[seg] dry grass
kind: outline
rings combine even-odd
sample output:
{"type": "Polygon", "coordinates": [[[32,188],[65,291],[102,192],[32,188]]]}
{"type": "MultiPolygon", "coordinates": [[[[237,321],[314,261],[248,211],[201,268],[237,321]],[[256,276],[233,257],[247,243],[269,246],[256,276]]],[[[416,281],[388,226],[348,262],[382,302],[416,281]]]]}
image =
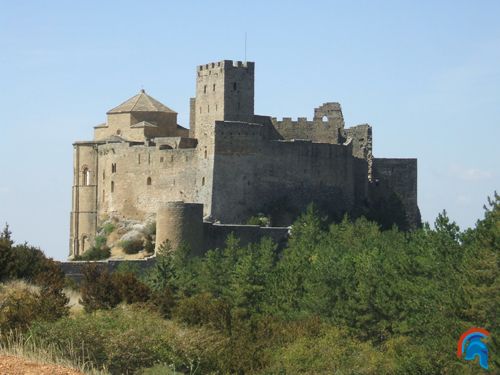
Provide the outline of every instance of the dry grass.
{"type": "Polygon", "coordinates": [[[83,358],[76,357],[76,350],[69,349],[70,354],[63,357],[62,353],[54,346],[50,345],[43,346],[33,341],[29,335],[24,335],[13,332],[7,334],[3,334],[0,344],[0,355],[13,356],[41,364],[45,364],[61,366],[76,370],[88,375],[108,375],[109,373],[104,370],[98,370],[92,367],[91,363],[83,358]]]}
{"type": "Polygon", "coordinates": [[[0,283],[0,299],[4,297],[6,293],[7,293],[12,290],[27,290],[33,292],[39,292],[40,288],[37,286],[29,283],[23,280],[12,280],[4,283],[0,283]]]}

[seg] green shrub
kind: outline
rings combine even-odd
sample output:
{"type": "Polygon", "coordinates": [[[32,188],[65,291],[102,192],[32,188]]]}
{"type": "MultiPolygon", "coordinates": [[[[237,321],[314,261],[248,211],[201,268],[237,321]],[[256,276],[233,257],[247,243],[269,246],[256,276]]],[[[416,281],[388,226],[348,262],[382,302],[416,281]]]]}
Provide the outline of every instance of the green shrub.
{"type": "Polygon", "coordinates": [[[173,310],[176,304],[176,298],[175,294],[171,288],[167,286],[162,289],[153,291],[150,302],[156,309],[164,318],[170,318],[172,314],[172,310],[173,310]]]}
{"type": "Polygon", "coordinates": [[[39,318],[43,320],[52,321],[69,314],[69,307],[67,306],[69,299],[63,291],[66,283],[65,275],[59,264],[51,260],[47,259],[44,263],[40,272],[35,279],[35,283],[39,286],[40,290],[39,294],[40,296],[39,318]]]}
{"type": "Polygon", "coordinates": [[[192,325],[208,325],[223,332],[230,330],[231,316],[230,306],[221,299],[216,299],[209,293],[204,293],[180,299],[173,311],[173,317],[185,323],[192,325]]]}
{"type": "Polygon", "coordinates": [[[344,331],[333,327],[329,327],[323,331],[319,337],[299,337],[291,343],[277,350],[272,365],[266,370],[270,373],[295,374],[350,374],[354,375],[369,374],[387,374],[392,372],[390,365],[383,356],[381,352],[372,347],[369,343],[362,343],[355,340],[344,331]]]}
{"type": "Polygon", "coordinates": [[[147,236],[152,236],[156,234],[156,222],[154,221],[147,224],[144,230],[144,234],[147,236]]]}
{"type": "Polygon", "coordinates": [[[109,248],[105,246],[101,248],[93,247],[85,252],[84,254],[73,257],[75,261],[87,261],[98,260],[107,259],[111,256],[111,252],[109,248]]]}
{"type": "Polygon", "coordinates": [[[148,237],[145,240],[144,245],[144,249],[147,253],[151,254],[154,253],[155,247],[155,243],[150,239],[152,238],[148,237]]]}
{"type": "Polygon", "coordinates": [[[40,303],[39,296],[35,289],[29,287],[28,285],[19,283],[9,283],[1,286],[0,293],[0,331],[5,332],[12,330],[25,330],[34,320],[38,318],[38,314],[40,303]]]}
{"type": "Polygon", "coordinates": [[[21,278],[26,280],[32,282],[36,276],[40,273],[47,258],[41,250],[35,247],[30,246],[26,244],[13,246],[13,263],[15,271],[13,277],[17,278],[21,278]]]}
{"type": "Polygon", "coordinates": [[[264,215],[265,214],[258,214],[258,215],[250,217],[247,221],[246,225],[250,225],[269,226],[270,224],[270,219],[269,217],[264,215]]]}
{"type": "Polygon", "coordinates": [[[102,232],[103,232],[105,236],[109,236],[115,229],[115,225],[113,223],[109,222],[105,224],[104,224],[102,228],[102,232]]]}
{"type": "Polygon", "coordinates": [[[145,302],[149,300],[151,292],[148,286],[139,280],[134,273],[130,272],[124,273],[120,272],[118,273],[114,273],[111,275],[112,281],[114,288],[119,292],[120,300],[129,304],[134,303],[141,302],[145,302]]]}
{"type": "Polygon", "coordinates": [[[31,331],[33,341],[53,345],[63,351],[76,351],[79,357],[87,358],[96,367],[106,366],[112,374],[131,374],[142,368],[146,368],[161,363],[176,369],[183,373],[202,374],[209,373],[220,366],[219,362],[224,360],[227,340],[216,332],[205,329],[187,329],[171,321],[165,321],[158,313],[136,308],[119,308],[109,311],[99,311],[93,314],[86,314],[73,318],[64,318],[52,323],[36,323],[31,331]]]}
{"type": "Polygon", "coordinates": [[[7,332],[11,330],[24,330],[30,326],[35,320],[54,321],[68,314],[69,309],[66,305],[68,300],[64,294],[59,289],[52,287],[49,288],[45,286],[41,287],[31,285],[21,281],[15,281],[0,286],[0,332],[7,332]]]}
{"type": "Polygon", "coordinates": [[[13,242],[11,238],[11,233],[7,223],[5,227],[0,234],[0,281],[7,279],[11,277],[15,274],[14,261],[14,257],[12,248],[13,242]]]}
{"type": "Polygon", "coordinates": [[[119,245],[120,245],[126,254],[135,254],[142,250],[144,247],[143,241],[138,239],[134,240],[129,240],[121,241],[119,245]]]}
{"type": "Polygon", "coordinates": [[[96,264],[88,264],[83,269],[83,280],[81,286],[81,293],[82,297],[80,303],[86,312],[91,312],[100,309],[110,309],[118,305],[121,300],[119,292],[116,288],[112,278],[110,274],[107,270],[103,269],[96,264]]]}

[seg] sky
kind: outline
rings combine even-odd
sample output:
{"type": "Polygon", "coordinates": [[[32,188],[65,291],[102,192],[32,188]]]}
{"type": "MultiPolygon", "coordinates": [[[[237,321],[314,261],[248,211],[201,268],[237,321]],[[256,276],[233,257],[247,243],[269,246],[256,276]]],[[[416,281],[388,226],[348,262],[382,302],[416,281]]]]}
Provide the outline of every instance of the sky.
{"type": "Polygon", "coordinates": [[[77,140],[92,140],[94,126],[105,121],[105,112],[145,89],[151,95],[179,113],[180,125],[189,125],[189,98],[194,95],[196,65],[227,59],[245,60],[245,35],[247,35],[246,59],[256,63],[255,112],[280,117],[312,117],[314,108],[327,101],[341,102],[347,127],[368,122],[373,128],[375,157],[418,158],[418,200],[423,220],[432,223],[443,208],[462,229],[472,226],[484,213],[483,206],[500,186],[500,1],[311,1],[108,1],[0,1],[0,225],[9,224],[16,242],[27,242],[43,249],[49,256],[62,260],[68,255],[72,175],[72,143],[77,140]]]}

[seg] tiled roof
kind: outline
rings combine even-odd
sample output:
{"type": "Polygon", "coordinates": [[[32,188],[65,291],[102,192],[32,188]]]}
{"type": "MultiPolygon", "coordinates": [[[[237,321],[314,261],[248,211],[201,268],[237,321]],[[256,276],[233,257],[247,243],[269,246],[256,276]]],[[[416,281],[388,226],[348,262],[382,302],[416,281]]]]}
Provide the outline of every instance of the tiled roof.
{"type": "Polygon", "coordinates": [[[147,94],[141,89],[140,93],[129,99],[123,103],[107,112],[107,114],[125,113],[136,112],[162,112],[177,113],[147,94]]]}

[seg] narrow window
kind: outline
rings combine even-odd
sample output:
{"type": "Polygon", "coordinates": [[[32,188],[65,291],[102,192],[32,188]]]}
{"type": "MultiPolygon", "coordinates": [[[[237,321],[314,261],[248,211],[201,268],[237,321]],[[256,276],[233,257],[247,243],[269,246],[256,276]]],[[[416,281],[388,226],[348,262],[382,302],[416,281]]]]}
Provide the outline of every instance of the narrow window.
{"type": "Polygon", "coordinates": [[[105,171],[103,168],[103,172],[102,177],[104,181],[105,178],[105,171]]]}
{"type": "Polygon", "coordinates": [[[149,187],[152,183],[152,181],[151,177],[148,177],[147,180],[147,184],[149,187]]]}
{"type": "Polygon", "coordinates": [[[207,159],[207,150],[205,150],[204,153],[204,158],[207,159]]]}
{"type": "Polygon", "coordinates": [[[160,161],[161,163],[164,162],[164,157],[160,157],[160,161]]]}
{"type": "Polygon", "coordinates": [[[213,84],[213,90],[215,93],[216,88],[216,84],[213,84]]]}
{"type": "Polygon", "coordinates": [[[151,156],[152,155],[148,154],[148,164],[152,163],[151,162],[151,156]]]}
{"type": "Polygon", "coordinates": [[[207,91],[207,85],[204,85],[204,92],[206,95],[207,91]]]}
{"type": "Polygon", "coordinates": [[[85,235],[83,236],[82,237],[82,246],[81,253],[85,252],[87,240],[87,236],[85,235]]]}
{"type": "Polygon", "coordinates": [[[83,172],[83,184],[84,186],[88,186],[90,183],[90,173],[88,169],[89,168],[84,168],[82,174],[83,172]]]}
{"type": "Polygon", "coordinates": [[[199,111],[201,115],[202,112],[202,107],[200,105],[199,111]]]}
{"type": "Polygon", "coordinates": [[[202,177],[202,186],[206,185],[205,184],[205,177],[202,177]]]}
{"type": "Polygon", "coordinates": [[[210,107],[211,106],[207,105],[207,110],[208,114],[210,111],[210,107]]]}
{"type": "Polygon", "coordinates": [[[111,181],[111,193],[115,192],[114,191],[114,181],[111,181]]]}
{"type": "Polygon", "coordinates": [[[217,111],[218,109],[218,105],[216,104],[215,110],[217,111]]]}
{"type": "Polygon", "coordinates": [[[116,163],[112,163],[111,169],[112,173],[116,173],[116,163]]]}
{"type": "Polygon", "coordinates": [[[237,84],[235,81],[233,84],[233,90],[236,90],[237,88],[237,84]]]}
{"type": "Polygon", "coordinates": [[[171,156],[171,162],[175,161],[174,160],[174,156],[172,154],[171,156]]]}
{"type": "Polygon", "coordinates": [[[138,164],[142,163],[141,162],[141,158],[139,153],[138,155],[138,164]]]}

